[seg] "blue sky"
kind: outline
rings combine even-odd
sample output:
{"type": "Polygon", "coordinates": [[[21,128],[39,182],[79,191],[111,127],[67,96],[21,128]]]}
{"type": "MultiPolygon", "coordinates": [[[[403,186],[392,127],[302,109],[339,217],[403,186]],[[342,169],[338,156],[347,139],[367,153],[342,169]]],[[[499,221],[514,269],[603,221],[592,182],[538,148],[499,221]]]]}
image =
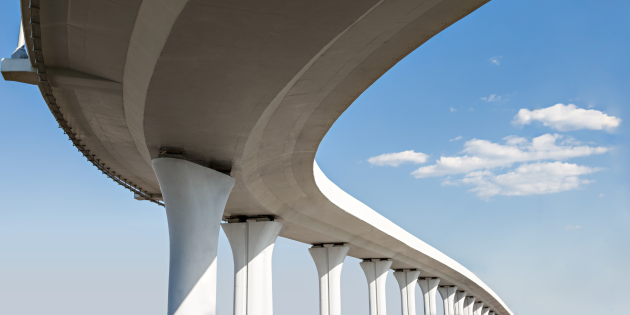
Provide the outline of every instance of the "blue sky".
{"type": "MultiPolygon", "coordinates": [[[[321,144],[316,158],[324,173],[340,187],[413,234],[465,265],[498,293],[516,314],[627,314],[630,253],[628,163],[630,84],[630,1],[494,0],[430,40],[385,74],[342,115],[321,144]],[[460,157],[475,156],[497,167],[474,169],[448,175],[416,178],[411,172],[434,164],[442,157],[460,157]],[[563,126],[548,122],[558,116],[548,109],[558,103],[588,110],[584,119],[605,130],[574,129],[584,125],[564,114],[563,126]],[[413,150],[412,160],[425,163],[379,166],[368,161],[371,157],[413,150]],[[552,137],[564,148],[544,151],[529,148],[533,138],[552,137]],[[499,144],[521,157],[490,159],[487,144],[499,144]],[[576,147],[601,148],[599,152],[558,160],[557,150],[574,152],[576,147]],[[499,176],[519,170],[556,163],[528,178],[499,176]],[[522,125],[512,123],[522,108],[534,112],[541,120],[522,125]],[[567,175],[552,166],[564,163],[582,167],[580,175],[567,175]],[[561,189],[548,188],[555,173],[567,184],[561,189]],[[603,114],[622,120],[617,127],[600,122],[603,114]],[[542,160],[531,157],[533,153],[556,157],[542,160]],[[504,146],[511,135],[511,147],[504,146]]],[[[75,150],[56,124],[36,87],[0,80],[1,133],[4,147],[0,162],[2,208],[0,214],[0,314],[157,314],[165,312],[168,262],[168,237],[164,209],[133,199],[131,194],[102,175],[75,150]]],[[[317,277],[306,245],[279,238],[274,255],[274,302],[276,314],[317,314],[317,277]]],[[[367,287],[357,259],[347,258],[342,276],[343,314],[367,314],[367,287]]],[[[231,314],[232,258],[225,235],[220,236],[218,314],[231,314]]],[[[0,57],[10,57],[17,41],[19,13],[16,1],[5,1],[0,12],[0,57]]],[[[399,295],[394,277],[388,279],[388,312],[400,313],[399,295]]]]}

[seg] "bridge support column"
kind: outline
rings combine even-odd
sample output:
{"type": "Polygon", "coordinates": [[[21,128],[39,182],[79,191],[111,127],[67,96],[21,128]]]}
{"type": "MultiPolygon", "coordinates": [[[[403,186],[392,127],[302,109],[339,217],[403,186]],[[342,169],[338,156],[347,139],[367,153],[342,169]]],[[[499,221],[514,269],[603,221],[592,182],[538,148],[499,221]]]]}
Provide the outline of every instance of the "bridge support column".
{"type": "Polygon", "coordinates": [[[444,310],[444,315],[456,315],[455,310],[455,298],[457,291],[457,286],[438,286],[438,290],[443,300],[444,310]]]}
{"type": "Polygon", "coordinates": [[[495,312],[493,311],[489,311],[488,315],[495,315],[495,312]]]}
{"type": "Polygon", "coordinates": [[[481,315],[489,315],[490,310],[489,307],[483,307],[481,311],[481,315]]]}
{"type": "Polygon", "coordinates": [[[483,309],[484,303],[480,301],[478,301],[474,304],[473,309],[473,315],[482,315],[482,311],[483,309]]]}
{"type": "Polygon", "coordinates": [[[401,292],[402,311],[402,315],[416,315],[415,290],[416,285],[421,271],[406,269],[401,270],[396,270],[393,274],[397,281],[399,285],[401,292]]]}
{"type": "Polygon", "coordinates": [[[324,244],[320,246],[314,246],[308,250],[315,263],[318,273],[319,279],[320,315],[341,315],[341,303],[340,280],[341,272],[344,260],[350,248],[344,245],[324,244]]]}
{"type": "Polygon", "coordinates": [[[457,291],[455,295],[454,306],[455,315],[465,315],[464,310],[464,305],[465,299],[467,294],[466,291],[457,291]]]}
{"type": "Polygon", "coordinates": [[[165,158],[158,158],[151,161],[165,202],[168,223],[170,244],[170,255],[167,315],[213,315],[216,311],[216,279],[217,267],[216,262],[220,221],[229,195],[235,183],[234,178],[205,167],[181,159],[165,158]]]}
{"type": "Polygon", "coordinates": [[[426,315],[437,315],[436,300],[436,296],[437,290],[440,280],[439,278],[427,278],[421,277],[423,278],[419,278],[418,283],[420,287],[423,294],[425,312],[423,313],[426,315]]]}
{"type": "Polygon", "coordinates": [[[388,272],[393,262],[387,259],[367,259],[360,263],[360,264],[366,276],[369,289],[369,295],[370,315],[386,315],[386,303],[385,286],[388,272]]]}
{"type": "Polygon", "coordinates": [[[272,221],[268,218],[250,218],[231,223],[225,223],[221,225],[230,243],[233,255],[234,265],[234,315],[273,315],[272,283],[272,258],[275,241],[282,227],[281,223],[272,221]]]}
{"type": "Polygon", "coordinates": [[[474,315],[474,307],[476,298],[471,296],[469,296],[465,298],[464,303],[464,315],[474,315]]]}

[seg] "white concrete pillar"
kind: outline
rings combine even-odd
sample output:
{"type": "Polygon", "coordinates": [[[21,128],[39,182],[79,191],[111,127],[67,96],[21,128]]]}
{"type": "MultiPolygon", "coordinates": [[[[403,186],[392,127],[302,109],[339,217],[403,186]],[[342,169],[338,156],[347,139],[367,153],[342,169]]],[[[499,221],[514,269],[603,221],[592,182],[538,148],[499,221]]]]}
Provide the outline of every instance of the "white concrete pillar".
{"type": "Polygon", "coordinates": [[[360,264],[366,276],[369,288],[369,295],[370,315],[386,315],[386,306],[385,285],[389,268],[391,267],[392,261],[385,259],[367,259],[360,263],[360,264]]]}
{"type": "Polygon", "coordinates": [[[474,304],[473,309],[473,315],[482,315],[482,311],[483,309],[484,303],[480,301],[478,301],[474,304]]]}
{"type": "Polygon", "coordinates": [[[475,315],[474,312],[474,307],[476,299],[475,297],[469,296],[465,298],[464,303],[464,315],[475,315]]]}
{"type": "Polygon", "coordinates": [[[165,204],[169,230],[170,250],[168,297],[168,315],[214,315],[216,311],[216,263],[219,231],[219,227],[227,199],[234,185],[234,178],[205,167],[181,159],[165,158],[158,158],[151,161],[158,180],[165,204]]]}
{"type": "Polygon", "coordinates": [[[439,278],[426,278],[422,277],[417,280],[423,294],[425,312],[423,313],[426,315],[437,315],[436,300],[436,296],[437,290],[440,280],[439,278]]]}
{"type": "Polygon", "coordinates": [[[341,302],[340,279],[343,263],[350,248],[344,245],[324,244],[320,246],[314,246],[308,250],[315,263],[318,273],[319,279],[320,315],[341,315],[341,302]]]}
{"type": "Polygon", "coordinates": [[[248,218],[245,222],[225,223],[221,225],[230,243],[233,255],[234,265],[234,315],[273,315],[272,281],[272,258],[275,241],[282,227],[281,222],[271,221],[267,218],[248,218]]]}
{"type": "Polygon", "coordinates": [[[401,292],[402,311],[402,315],[416,315],[415,290],[416,284],[421,271],[406,269],[402,270],[398,270],[393,273],[399,285],[401,292]]]}
{"type": "Polygon", "coordinates": [[[493,311],[489,311],[489,314],[487,315],[495,315],[495,312],[493,311]]]}
{"type": "Polygon", "coordinates": [[[455,295],[454,306],[455,315],[465,315],[464,310],[464,305],[465,299],[467,294],[466,291],[457,291],[455,295]]]}
{"type": "Polygon", "coordinates": [[[438,290],[443,300],[444,310],[444,315],[456,315],[455,310],[455,296],[457,292],[457,286],[438,286],[438,290]]]}
{"type": "Polygon", "coordinates": [[[481,313],[481,315],[489,315],[490,310],[489,307],[483,307],[481,313]]]}

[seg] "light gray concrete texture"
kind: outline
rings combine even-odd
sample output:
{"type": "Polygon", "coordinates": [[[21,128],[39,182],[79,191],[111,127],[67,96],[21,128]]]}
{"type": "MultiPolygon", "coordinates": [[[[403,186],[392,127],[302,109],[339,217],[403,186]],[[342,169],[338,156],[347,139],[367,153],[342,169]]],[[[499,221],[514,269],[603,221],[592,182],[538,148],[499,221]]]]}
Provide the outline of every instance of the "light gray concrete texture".
{"type": "Polygon", "coordinates": [[[106,0],[80,1],[56,0],[31,2],[23,0],[21,4],[23,26],[30,65],[9,59],[2,60],[2,69],[5,79],[39,84],[45,99],[55,98],[66,121],[83,146],[107,168],[149,194],[167,198],[152,162],[163,147],[185,150],[187,161],[220,170],[229,170],[235,182],[222,216],[272,214],[282,226],[279,236],[310,244],[343,243],[349,247],[348,255],[357,258],[389,258],[394,269],[419,269],[425,277],[439,277],[442,285],[455,285],[504,315],[512,313],[494,292],[472,273],[452,259],[413,236],[344,192],[326,178],[314,161],[319,144],[334,122],[355,99],[391,67],[430,38],[484,4],[488,0],[252,1],[154,0],[112,1],[106,0]],[[35,53],[42,55],[52,92],[51,97],[39,81],[35,53]],[[39,28],[32,28],[32,14],[37,14],[39,28]],[[41,47],[36,47],[34,39],[41,40],[41,47]]]}
{"type": "Polygon", "coordinates": [[[484,303],[479,301],[478,301],[474,304],[473,311],[473,315],[482,315],[482,312],[484,307],[484,303]]]}
{"type": "Polygon", "coordinates": [[[152,161],[165,200],[169,205],[166,209],[169,229],[170,249],[168,315],[214,314],[216,309],[217,255],[220,222],[224,207],[235,181],[232,177],[187,161],[168,158],[159,158],[152,161]]]}
{"type": "MultiPolygon", "coordinates": [[[[437,308],[436,295],[438,291],[438,286],[440,282],[440,278],[428,278],[422,277],[418,279],[418,284],[420,287],[422,292],[424,304],[424,315],[437,315],[437,308]]],[[[446,309],[444,309],[445,315],[446,315],[446,309]]]]}
{"type": "Polygon", "coordinates": [[[370,315],[386,315],[387,310],[386,305],[386,295],[385,287],[388,273],[393,261],[383,259],[369,259],[359,263],[365,274],[368,286],[369,302],[369,309],[370,315]]]}
{"type": "Polygon", "coordinates": [[[275,241],[282,227],[282,223],[271,221],[258,221],[255,219],[248,219],[247,222],[222,224],[223,229],[230,243],[234,261],[234,315],[273,315],[272,279],[272,260],[275,241]]]}
{"type": "Polygon", "coordinates": [[[397,281],[399,285],[401,293],[401,307],[402,315],[416,315],[415,291],[420,271],[414,270],[396,270],[393,274],[397,281]]]}
{"type": "Polygon", "coordinates": [[[464,310],[463,314],[466,315],[474,315],[474,313],[473,312],[476,299],[475,297],[467,296],[464,301],[464,307],[463,305],[464,310]]]}
{"type": "Polygon", "coordinates": [[[443,302],[444,310],[444,315],[456,315],[455,308],[455,302],[457,290],[457,286],[447,286],[441,285],[438,287],[438,291],[443,302]]]}
{"type": "Polygon", "coordinates": [[[308,250],[313,259],[317,269],[319,280],[319,299],[320,315],[341,315],[341,272],[345,258],[350,248],[344,245],[324,244],[318,246],[314,246],[308,250]]]}
{"type": "Polygon", "coordinates": [[[466,296],[466,292],[464,291],[458,291],[455,295],[455,302],[454,307],[455,315],[465,315],[464,310],[464,303],[466,296]]]}

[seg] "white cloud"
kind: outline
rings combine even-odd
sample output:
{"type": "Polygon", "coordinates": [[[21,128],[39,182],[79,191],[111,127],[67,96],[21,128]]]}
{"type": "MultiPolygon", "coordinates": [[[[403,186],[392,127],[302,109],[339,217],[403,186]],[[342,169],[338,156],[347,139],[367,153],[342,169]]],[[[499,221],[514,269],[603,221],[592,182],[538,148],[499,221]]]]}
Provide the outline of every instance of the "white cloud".
{"type": "Polygon", "coordinates": [[[579,229],[583,228],[582,227],[578,225],[572,226],[573,225],[569,225],[565,227],[566,230],[579,229]]]}
{"type": "Polygon", "coordinates": [[[604,195],[605,194],[601,193],[600,192],[599,197],[604,197],[604,195]]]}
{"type": "Polygon", "coordinates": [[[490,96],[486,97],[482,97],[481,100],[483,100],[487,102],[498,102],[502,101],[502,96],[498,96],[495,94],[491,94],[490,96]]]}
{"type": "Polygon", "coordinates": [[[499,64],[500,66],[500,59],[503,57],[501,56],[497,56],[490,58],[488,61],[493,64],[498,66],[499,64]]]}
{"type": "Polygon", "coordinates": [[[488,170],[469,172],[463,179],[459,180],[459,183],[477,186],[470,191],[477,193],[480,198],[487,199],[495,195],[518,196],[549,194],[577,189],[586,184],[591,183],[589,180],[579,178],[579,176],[593,173],[602,169],[567,163],[557,162],[552,162],[540,163],[522,164],[513,171],[500,175],[496,175],[488,170]]]}
{"type": "Polygon", "coordinates": [[[557,134],[546,134],[538,137],[533,138],[531,142],[521,137],[511,136],[504,138],[506,144],[502,145],[485,140],[474,139],[467,141],[464,145],[464,156],[440,157],[434,165],[424,166],[411,173],[417,178],[431,177],[472,172],[478,170],[508,167],[518,162],[525,162],[549,160],[561,161],[577,157],[581,157],[605,153],[611,149],[604,147],[557,145],[556,141],[564,137],[557,134]]]}
{"type": "Polygon", "coordinates": [[[575,139],[574,137],[570,136],[565,136],[561,142],[559,143],[562,145],[581,145],[582,143],[582,142],[575,139]]]}
{"type": "Polygon", "coordinates": [[[458,137],[449,140],[450,142],[455,141],[461,140],[463,137],[461,136],[456,136],[458,137]]]}
{"type": "Polygon", "coordinates": [[[455,109],[452,107],[450,107],[450,112],[454,112],[458,110],[456,109],[455,109]]]}
{"type": "Polygon", "coordinates": [[[406,163],[421,164],[426,162],[429,156],[426,154],[419,152],[414,152],[414,150],[405,151],[396,153],[389,153],[369,158],[368,161],[371,164],[377,166],[391,166],[396,167],[401,164],[406,163]]]}
{"type": "Polygon", "coordinates": [[[538,120],[544,125],[560,131],[570,131],[584,129],[611,131],[620,125],[621,119],[613,116],[609,116],[597,110],[591,109],[582,109],[573,104],[566,105],[562,104],[557,104],[550,107],[536,110],[520,109],[512,122],[515,125],[526,125],[538,120]]]}

